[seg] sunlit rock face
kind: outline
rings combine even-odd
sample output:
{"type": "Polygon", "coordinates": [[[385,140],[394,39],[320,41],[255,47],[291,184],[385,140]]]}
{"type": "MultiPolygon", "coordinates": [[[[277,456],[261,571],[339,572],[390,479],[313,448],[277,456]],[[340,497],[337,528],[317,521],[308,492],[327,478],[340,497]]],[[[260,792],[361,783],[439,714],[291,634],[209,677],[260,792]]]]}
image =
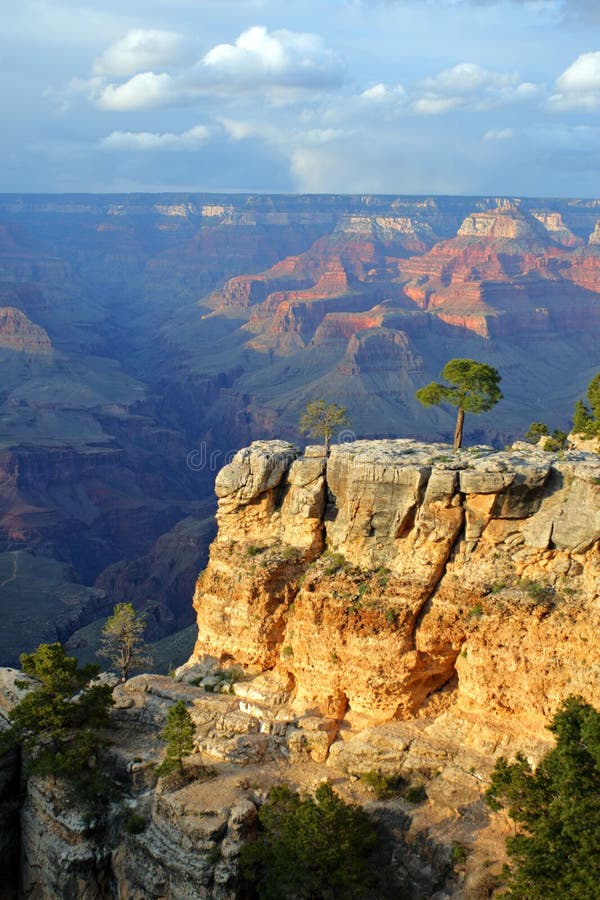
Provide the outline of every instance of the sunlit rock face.
{"type": "Polygon", "coordinates": [[[501,739],[505,727],[523,744],[542,739],[545,723],[564,696],[576,692],[598,705],[598,662],[593,637],[599,624],[600,570],[600,462],[597,455],[574,451],[557,456],[522,444],[502,453],[482,446],[453,453],[448,446],[399,440],[358,442],[334,447],[327,460],[313,447],[303,456],[286,442],[259,442],[240,452],[217,478],[219,534],[212,545],[209,566],[198,580],[195,597],[199,634],[194,660],[210,655],[258,670],[272,670],[293,687],[293,706],[300,711],[315,709],[356,729],[367,724],[419,716],[444,685],[453,684],[451,713],[501,739]]]}

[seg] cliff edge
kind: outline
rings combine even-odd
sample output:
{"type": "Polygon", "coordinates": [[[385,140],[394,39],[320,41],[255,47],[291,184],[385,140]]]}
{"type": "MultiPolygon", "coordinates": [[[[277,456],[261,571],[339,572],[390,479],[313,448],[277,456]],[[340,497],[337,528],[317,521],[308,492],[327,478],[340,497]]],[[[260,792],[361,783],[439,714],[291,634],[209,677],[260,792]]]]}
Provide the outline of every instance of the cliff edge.
{"type": "Polygon", "coordinates": [[[303,453],[283,441],[257,442],[239,452],[217,477],[218,529],[207,568],[198,579],[195,595],[199,634],[191,665],[211,657],[239,664],[252,673],[268,670],[285,689],[296,715],[320,714],[330,721],[330,734],[350,738],[365,727],[396,720],[426,719],[451,732],[461,745],[483,752],[523,749],[535,756],[542,752],[549,736],[544,727],[563,697],[575,693],[600,706],[600,665],[595,638],[600,624],[600,457],[586,452],[546,453],[523,443],[501,453],[488,447],[472,447],[453,453],[448,445],[391,440],[361,441],[334,447],[328,460],[317,447],[303,453]]]}

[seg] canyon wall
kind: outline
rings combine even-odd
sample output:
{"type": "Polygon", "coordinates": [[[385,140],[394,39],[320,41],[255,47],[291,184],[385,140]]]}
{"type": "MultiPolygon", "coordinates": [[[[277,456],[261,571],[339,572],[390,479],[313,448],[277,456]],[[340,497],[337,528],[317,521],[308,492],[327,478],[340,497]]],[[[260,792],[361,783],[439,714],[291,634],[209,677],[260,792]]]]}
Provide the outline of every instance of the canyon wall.
{"type": "Polygon", "coordinates": [[[342,733],[389,721],[431,716],[443,711],[480,750],[484,743],[539,750],[548,736],[543,728],[563,697],[575,693],[600,706],[600,664],[595,636],[600,623],[600,457],[577,451],[551,455],[523,443],[503,452],[477,446],[453,454],[449,446],[400,440],[335,445],[328,460],[318,448],[308,448],[303,456],[286,442],[257,442],[241,452],[217,475],[218,534],[212,546],[209,564],[198,580],[195,596],[199,635],[192,662],[209,656],[240,664],[251,671],[271,670],[288,689],[293,709],[300,714],[315,712],[332,720],[342,733]]]}

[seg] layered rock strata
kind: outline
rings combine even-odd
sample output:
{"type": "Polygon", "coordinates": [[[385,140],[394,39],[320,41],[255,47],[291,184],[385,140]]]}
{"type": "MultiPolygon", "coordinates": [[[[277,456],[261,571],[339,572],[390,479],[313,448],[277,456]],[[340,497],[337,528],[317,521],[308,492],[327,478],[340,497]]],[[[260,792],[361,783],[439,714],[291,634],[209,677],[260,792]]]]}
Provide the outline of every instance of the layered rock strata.
{"type": "Polygon", "coordinates": [[[285,442],[258,442],[238,453],[216,478],[219,529],[206,571],[199,577],[194,602],[198,615],[199,636],[192,662],[208,655],[257,671],[272,670],[289,689],[292,709],[301,715],[316,711],[347,729],[430,714],[443,691],[443,707],[460,722],[462,736],[477,748],[504,745],[509,734],[514,745],[534,749],[548,737],[543,728],[562,698],[573,692],[600,706],[600,664],[595,636],[600,622],[600,458],[578,451],[556,455],[523,445],[502,453],[481,446],[453,453],[449,447],[402,440],[354,443],[334,447],[327,461],[315,447],[303,454],[285,442]]]}

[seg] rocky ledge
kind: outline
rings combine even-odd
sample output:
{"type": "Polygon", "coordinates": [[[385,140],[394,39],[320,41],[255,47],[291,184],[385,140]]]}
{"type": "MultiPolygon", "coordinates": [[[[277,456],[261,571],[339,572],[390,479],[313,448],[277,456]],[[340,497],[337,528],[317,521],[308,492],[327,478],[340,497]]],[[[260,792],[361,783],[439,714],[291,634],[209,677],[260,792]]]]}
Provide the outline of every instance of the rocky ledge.
{"type": "Polygon", "coordinates": [[[209,656],[252,672],[271,671],[287,688],[290,708],[299,715],[318,713],[329,721],[329,740],[384,722],[444,715],[444,730],[452,719],[465,741],[478,751],[520,748],[537,756],[549,738],[544,726],[563,697],[574,692],[600,706],[600,667],[595,639],[600,621],[600,456],[579,451],[552,454],[523,443],[501,453],[483,445],[453,453],[448,445],[392,440],[359,442],[334,447],[328,460],[317,447],[303,453],[284,441],[258,442],[240,452],[216,477],[219,529],[206,571],[199,578],[194,599],[200,633],[191,664],[209,656]]]}

